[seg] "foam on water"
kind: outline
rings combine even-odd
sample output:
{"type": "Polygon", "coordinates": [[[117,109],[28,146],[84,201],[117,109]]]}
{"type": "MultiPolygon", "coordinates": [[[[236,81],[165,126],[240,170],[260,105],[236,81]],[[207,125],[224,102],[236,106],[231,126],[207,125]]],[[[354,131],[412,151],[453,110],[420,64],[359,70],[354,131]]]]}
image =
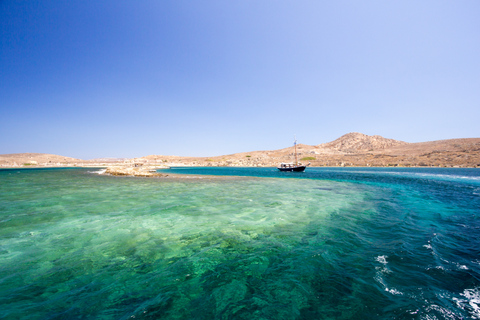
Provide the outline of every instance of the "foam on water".
{"type": "Polygon", "coordinates": [[[104,167],[103,169],[101,169],[94,171],[88,171],[88,173],[103,174],[107,171],[106,170],[104,167]]]}
{"type": "MultiPolygon", "coordinates": [[[[426,173],[418,172],[412,172],[390,171],[375,171],[375,174],[390,175],[396,176],[413,177],[436,180],[451,180],[453,181],[458,180],[462,180],[475,182],[480,181],[480,177],[476,176],[465,175],[451,174],[434,173],[430,172],[426,173]]],[[[358,174],[372,174],[372,171],[361,171],[355,170],[350,172],[358,174]]]]}

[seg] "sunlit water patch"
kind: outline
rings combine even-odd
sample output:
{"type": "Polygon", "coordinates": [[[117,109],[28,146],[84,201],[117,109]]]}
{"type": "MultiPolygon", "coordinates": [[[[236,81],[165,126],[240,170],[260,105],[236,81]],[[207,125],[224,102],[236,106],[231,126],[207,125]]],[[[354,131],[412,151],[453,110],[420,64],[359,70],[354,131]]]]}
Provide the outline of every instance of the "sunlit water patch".
{"type": "MultiPolygon", "coordinates": [[[[304,176],[300,179],[270,178],[176,179],[132,178],[100,176],[91,170],[0,170],[0,306],[4,317],[14,319],[332,319],[446,319],[479,318],[480,230],[478,196],[474,195],[475,183],[446,180],[438,182],[405,174],[391,179],[391,174],[355,173],[344,171],[335,176],[304,176]]],[[[249,174],[268,176],[263,169],[249,174]]]]}

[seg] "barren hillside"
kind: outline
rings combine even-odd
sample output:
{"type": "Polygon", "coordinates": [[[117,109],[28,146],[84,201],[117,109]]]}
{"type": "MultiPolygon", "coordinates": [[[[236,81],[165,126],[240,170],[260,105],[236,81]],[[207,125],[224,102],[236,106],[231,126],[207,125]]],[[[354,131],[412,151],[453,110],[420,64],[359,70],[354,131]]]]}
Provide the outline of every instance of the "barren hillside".
{"type": "Polygon", "coordinates": [[[59,166],[71,164],[84,161],[83,160],[62,156],[50,154],[36,153],[19,153],[15,154],[6,154],[0,155],[0,166],[34,166],[38,165],[43,166],[59,166]]]}
{"type": "Polygon", "coordinates": [[[339,138],[331,142],[323,144],[318,145],[319,148],[327,150],[331,149],[347,153],[355,153],[367,151],[372,151],[383,150],[391,147],[408,145],[408,143],[406,142],[390,139],[385,138],[378,135],[370,136],[360,133],[355,132],[346,134],[339,138]]]}
{"type": "MultiPolygon", "coordinates": [[[[302,144],[297,144],[297,152],[299,161],[306,163],[310,162],[312,166],[430,166],[453,167],[480,167],[480,138],[455,139],[416,143],[409,143],[392,139],[388,139],[377,135],[371,136],[359,133],[349,133],[331,142],[313,146],[302,144]]],[[[282,162],[294,162],[294,147],[291,146],[283,149],[263,151],[256,151],[211,157],[188,157],[153,155],[131,159],[111,159],[107,158],[88,161],[55,155],[34,153],[0,155],[0,167],[49,166],[100,166],[121,165],[180,166],[275,166],[282,162]]]]}

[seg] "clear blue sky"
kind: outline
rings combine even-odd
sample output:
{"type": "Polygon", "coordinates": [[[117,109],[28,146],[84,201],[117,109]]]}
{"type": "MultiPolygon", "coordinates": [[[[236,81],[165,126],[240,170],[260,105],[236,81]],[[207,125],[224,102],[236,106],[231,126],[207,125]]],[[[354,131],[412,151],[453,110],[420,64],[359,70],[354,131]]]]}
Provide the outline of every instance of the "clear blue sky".
{"type": "Polygon", "coordinates": [[[246,151],[279,149],[291,145],[295,133],[300,143],[314,145],[331,141],[348,132],[359,132],[412,142],[457,138],[480,137],[480,1],[427,1],[272,1],[207,1],[41,0],[0,0],[0,154],[27,152],[50,153],[86,159],[101,157],[133,157],[154,154],[191,156],[214,156],[246,151]]]}

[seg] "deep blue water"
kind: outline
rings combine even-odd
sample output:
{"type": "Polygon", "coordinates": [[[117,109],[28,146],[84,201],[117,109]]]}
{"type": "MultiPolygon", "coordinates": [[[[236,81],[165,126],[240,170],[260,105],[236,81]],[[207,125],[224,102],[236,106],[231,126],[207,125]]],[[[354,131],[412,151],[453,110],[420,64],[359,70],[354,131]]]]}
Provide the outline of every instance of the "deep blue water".
{"type": "Polygon", "coordinates": [[[210,168],[174,168],[160,172],[233,176],[229,178],[182,179],[111,177],[98,175],[92,169],[0,170],[0,318],[11,319],[379,319],[480,319],[480,169],[402,168],[309,168],[303,173],[283,173],[274,168],[210,168]]]}

